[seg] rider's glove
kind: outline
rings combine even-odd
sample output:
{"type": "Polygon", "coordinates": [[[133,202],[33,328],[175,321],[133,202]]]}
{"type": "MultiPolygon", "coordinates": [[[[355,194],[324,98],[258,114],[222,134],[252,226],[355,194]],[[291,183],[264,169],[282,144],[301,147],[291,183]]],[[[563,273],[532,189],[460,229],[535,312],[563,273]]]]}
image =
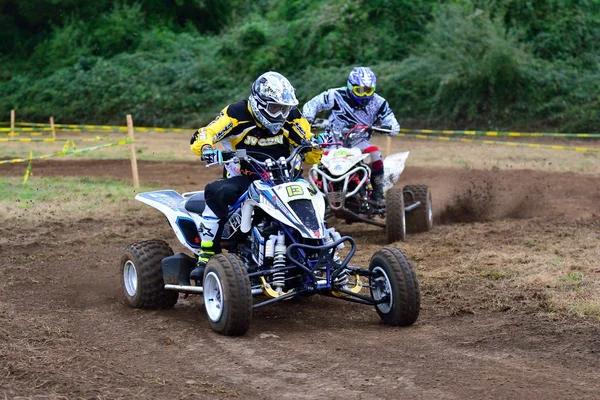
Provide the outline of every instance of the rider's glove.
{"type": "Polygon", "coordinates": [[[314,149],[319,148],[320,148],[320,145],[317,139],[317,136],[315,135],[308,140],[304,141],[303,142],[306,147],[300,151],[303,154],[309,152],[314,149]]]}
{"type": "Polygon", "coordinates": [[[388,133],[386,133],[390,136],[395,136],[399,133],[397,132],[392,131],[392,127],[389,125],[382,125],[380,128],[391,131],[388,133]]]}
{"type": "Polygon", "coordinates": [[[329,140],[329,135],[325,132],[321,132],[323,133],[316,134],[315,137],[318,143],[321,144],[330,142],[332,140],[329,140]]]}
{"type": "Polygon", "coordinates": [[[216,149],[212,149],[212,147],[208,146],[208,148],[204,149],[203,150],[201,158],[204,161],[208,164],[212,164],[217,163],[222,164],[223,160],[222,154],[221,150],[216,149]]]}

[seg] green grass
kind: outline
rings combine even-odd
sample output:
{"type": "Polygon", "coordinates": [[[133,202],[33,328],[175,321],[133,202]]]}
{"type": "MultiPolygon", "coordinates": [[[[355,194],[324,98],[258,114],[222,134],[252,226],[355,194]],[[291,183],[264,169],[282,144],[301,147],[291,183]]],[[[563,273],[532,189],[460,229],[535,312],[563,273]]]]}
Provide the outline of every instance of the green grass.
{"type": "Polygon", "coordinates": [[[568,275],[567,279],[573,281],[578,281],[582,280],[583,276],[582,274],[578,272],[575,272],[568,275]]]}
{"type": "MultiPolygon", "coordinates": [[[[187,136],[180,149],[160,149],[155,146],[153,148],[141,147],[136,147],[136,156],[138,160],[155,161],[173,161],[182,159],[181,152],[189,157],[192,153],[189,149],[187,136]]],[[[41,148],[44,144],[39,143],[33,144],[25,143],[21,143],[10,149],[3,148],[1,153],[0,158],[15,159],[17,158],[28,159],[31,150],[33,157],[37,157],[57,153],[62,150],[62,146],[55,145],[49,146],[45,149],[41,148]]],[[[104,160],[109,159],[130,159],[130,149],[126,146],[120,146],[104,149],[100,149],[95,151],[71,154],[51,158],[54,160],[64,160],[66,156],[72,159],[104,160]]],[[[77,149],[90,147],[98,145],[106,144],[106,142],[77,142],[77,149]]]]}
{"type": "Polygon", "coordinates": [[[145,185],[135,190],[131,183],[115,180],[83,177],[79,178],[62,177],[58,178],[44,178],[30,177],[26,184],[22,184],[22,178],[8,178],[0,182],[0,210],[0,219],[10,218],[14,212],[39,209],[52,210],[54,214],[60,215],[78,210],[88,211],[103,208],[111,208],[134,199],[136,193],[156,189],[153,187],[145,185]]]}
{"type": "Polygon", "coordinates": [[[487,279],[494,280],[507,279],[515,276],[516,272],[515,271],[505,270],[492,270],[490,271],[486,271],[481,273],[480,276],[487,279]]]}
{"type": "Polygon", "coordinates": [[[570,314],[575,315],[581,317],[589,317],[600,318],[600,307],[596,302],[596,304],[584,301],[577,301],[572,303],[569,310],[570,314]]]}

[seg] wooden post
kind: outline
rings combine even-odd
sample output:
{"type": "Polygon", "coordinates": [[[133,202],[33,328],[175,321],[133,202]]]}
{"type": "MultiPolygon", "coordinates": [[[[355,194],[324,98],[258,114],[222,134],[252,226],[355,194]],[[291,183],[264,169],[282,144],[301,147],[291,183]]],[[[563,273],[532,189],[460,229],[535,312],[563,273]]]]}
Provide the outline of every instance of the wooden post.
{"type": "Polygon", "coordinates": [[[10,132],[11,136],[14,132],[15,124],[15,110],[13,109],[11,109],[10,116],[10,128],[11,130],[10,132]]]}
{"type": "MultiPolygon", "coordinates": [[[[130,155],[132,172],[134,185],[134,188],[139,188],[139,180],[137,163],[135,147],[135,142],[130,144],[130,155]]],[[[130,139],[134,140],[134,132],[132,118],[130,114],[126,115],[128,130],[128,135],[130,139]]]]}
{"type": "Polygon", "coordinates": [[[386,141],[386,157],[390,155],[391,153],[392,137],[388,135],[386,141]]]}
{"type": "Polygon", "coordinates": [[[55,126],[54,122],[54,118],[52,117],[50,117],[50,122],[52,137],[55,141],[56,137],[55,126]]]}

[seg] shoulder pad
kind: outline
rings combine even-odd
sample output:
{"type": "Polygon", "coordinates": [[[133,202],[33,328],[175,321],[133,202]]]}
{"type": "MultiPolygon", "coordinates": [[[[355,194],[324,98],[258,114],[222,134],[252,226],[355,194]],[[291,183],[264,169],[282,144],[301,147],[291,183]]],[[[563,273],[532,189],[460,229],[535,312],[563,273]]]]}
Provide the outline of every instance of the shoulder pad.
{"type": "Polygon", "coordinates": [[[230,117],[235,119],[239,121],[250,120],[253,118],[248,109],[248,100],[241,100],[243,101],[236,102],[229,105],[227,109],[227,115],[230,117]]]}
{"type": "Polygon", "coordinates": [[[293,108],[295,109],[291,110],[287,118],[287,121],[292,121],[303,117],[301,113],[298,109],[299,108],[293,108]]]}

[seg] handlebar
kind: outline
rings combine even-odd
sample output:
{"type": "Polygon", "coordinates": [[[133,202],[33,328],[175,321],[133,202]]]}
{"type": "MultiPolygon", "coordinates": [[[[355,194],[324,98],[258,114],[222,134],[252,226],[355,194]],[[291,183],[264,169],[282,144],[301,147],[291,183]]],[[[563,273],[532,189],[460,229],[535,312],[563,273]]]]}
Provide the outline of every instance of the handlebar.
{"type": "MultiPolygon", "coordinates": [[[[353,125],[351,124],[347,125],[342,131],[343,134],[347,133],[351,130],[359,130],[361,129],[373,132],[377,132],[387,134],[391,134],[394,132],[390,129],[388,129],[378,126],[371,126],[358,123],[353,125]]],[[[326,128],[330,127],[329,120],[321,119],[316,119],[311,126],[313,128],[326,128]]]]}
{"type": "Polygon", "coordinates": [[[287,165],[302,151],[310,149],[323,148],[333,145],[342,144],[337,142],[325,143],[320,143],[304,141],[304,143],[294,148],[291,154],[286,159],[281,158],[278,160],[267,159],[266,161],[261,161],[249,155],[247,149],[241,149],[230,151],[221,151],[222,157],[228,159],[222,159],[218,162],[207,164],[206,168],[214,165],[221,165],[233,163],[238,163],[241,161],[247,161],[252,162],[264,168],[268,169],[277,164],[282,165],[287,165]]]}
{"type": "Polygon", "coordinates": [[[324,119],[316,119],[311,125],[312,128],[326,128],[330,125],[328,120],[324,119]]]}
{"type": "Polygon", "coordinates": [[[373,131],[389,134],[391,134],[394,132],[390,129],[387,129],[380,127],[373,126],[369,128],[373,131]]]}

